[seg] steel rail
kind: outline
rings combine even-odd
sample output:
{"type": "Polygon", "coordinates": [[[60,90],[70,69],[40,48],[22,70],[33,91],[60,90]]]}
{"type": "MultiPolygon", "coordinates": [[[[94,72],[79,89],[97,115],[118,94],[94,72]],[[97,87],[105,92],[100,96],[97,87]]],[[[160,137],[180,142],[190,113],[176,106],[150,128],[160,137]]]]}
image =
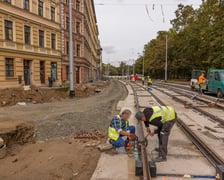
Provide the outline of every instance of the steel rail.
{"type": "MultiPolygon", "coordinates": [[[[219,123],[224,126],[224,119],[218,117],[198,107],[194,106],[190,104],[187,106],[189,106],[193,109],[194,109],[199,112],[203,114],[213,120],[219,123]]],[[[176,96],[174,96],[166,92],[164,92],[161,90],[157,88],[154,88],[157,90],[171,97],[175,100],[185,105],[186,105],[186,101],[176,96]]]]}
{"type": "MultiPolygon", "coordinates": [[[[143,167],[143,179],[145,180],[149,180],[153,179],[151,177],[149,166],[149,163],[147,153],[146,146],[142,144],[141,145],[141,159],[143,167]]],[[[129,83],[129,84],[131,87],[132,88],[135,100],[135,105],[138,112],[140,110],[139,101],[137,93],[138,89],[135,89],[140,87],[138,86],[134,86],[134,84],[129,83]]],[[[138,130],[139,140],[142,141],[143,141],[145,136],[144,135],[143,126],[141,122],[139,122],[138,124],[138,128],[139,132],[138,130]]],[[[142,88],[141,89],[142,91],[142,88]]]]}
{"type": "MultiPolygon", "coordinates": [[[[206,158],[216,169],[219,165],[224,165],[224,159],[216,153],[203,141],[184,123],[181,119],[177,118],[177,123],[178,125],[189,138],[206,158]]],[[[151,91],[150,93],[157,101],[160,105],[162,105],[166,106],[166,104],[158,97],[153,93],[151,91]]],[[[143,87],[144,86],[137,84],[141,87],[143,87]]],[[[162,93],[164,93],[163,91],[162,93]]]]}
{"type": "Polygon", "coordinates": [[[206,95],[206,96],[201,97],[197,96],[197,94],[193,92],[189,89],[182,87],[177,86],[174,84],[175,85],[169,84],[157,83],[156,82],[154,86],[161,86],[169,89],[173,91],[181,94],[185,96],[190,98],[194,96],[194,99],[196,99],[203,102],[208,103],[214,103],[215,106],[223,110],[224,110],[224,105],[222,104],[220,104],[220,102],[223,103],[224,101],[224,99],[211,97],[206,95]]]}

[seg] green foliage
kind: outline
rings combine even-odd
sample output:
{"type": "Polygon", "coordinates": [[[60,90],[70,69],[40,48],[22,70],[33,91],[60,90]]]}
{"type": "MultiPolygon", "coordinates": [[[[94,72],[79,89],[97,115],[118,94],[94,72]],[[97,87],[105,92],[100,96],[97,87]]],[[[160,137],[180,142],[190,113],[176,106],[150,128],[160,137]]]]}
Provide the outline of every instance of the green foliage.
{"type": "Polygon", "coordinates": [[[168,32],[158,32],[156,39],[151,40],[144,48],[144,56],[136,60],[136,72],[141,72],[142,62],[141,58],[145,58],[145,74],[150,75],[155,78],[163,78],[164,76],[166,45],[166,35],[168,38],[168,75],[169,79],[189,79],[191,74],[192,69],[202,69],[206,70],[209,68],[224,68],[224,6],[224,2],[217,0],[208,0],[203,2],[199,9],[193,9],[193,7],[188,5],[186,6],[180,4],[175,12],[176,18],[171,21],[172,27],[168,32]]]}

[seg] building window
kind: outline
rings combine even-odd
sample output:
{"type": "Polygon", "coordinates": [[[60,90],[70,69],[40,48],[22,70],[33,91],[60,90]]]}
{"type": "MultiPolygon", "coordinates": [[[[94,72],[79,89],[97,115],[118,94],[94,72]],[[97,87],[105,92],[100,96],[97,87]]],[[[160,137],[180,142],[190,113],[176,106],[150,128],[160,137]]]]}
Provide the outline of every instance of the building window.
{"type": "Polygon", "coordinates": [[[24,28],[24,40],[25,44],[29,44],[30,46],[31,42],[31,28],[30,27],[25,25],[24,28]]]}
{"type": "Polygon", "coordinates": [[[29,0],[24,0],[24,8],[25,10],[29,10],[29,0]]]}
{"type": "Polygon", "coordinates": [[[76,0],[76,10],[80,11],[80,1],[78,0],[76,0]]]}
{"type": "Polygon", "coordinates": [[[80,33],[80,22],[76,22],[76,31],[79,35],[80,33]]]}
{"type": "Polygon", "coordinates": [[[53,7],[51,7],[51,20],[54,21],[55,21],[55,8],[53,7]]]}
{"type": "Polygon", "coordinates": [[[13,23],[11,21],[5,20],[5,40],[12,41],[13,41],[13,23]]]}
{"type": "Polygon", "coordinates": [[[11,0],[4,0],[4,2],[11,3],[11,0]]]}
{"type": "Polygon", "coordinates": [[[69,17],[66,17],[66,29],[69,30],[69,17]]]}
{"type": "Polygon", "coordinates": [[[38,14],[39,16],[43,16],[43,2],[44,1],[40,0],[38,2],[38,14]]]}
{"type": "Polygon", "coordinates": [[[14,77],[14,60],[11,58],[6,58],[5,61],[6,72],[6,76],[7,78],[12,77],[14,77]]]}
{"type": "Polygon", "coordinates": [[[39,31],[39,46],[42,48],[44,48],[44,31],[40,30],[39,31]]]}
{"type": "Polygon", "coordinates": [[[68,55],[69,53],[69,41],[67,41],[66,44],[66,51],[68,55]]]}
{"type": "Polygon", "coordinates": [[[56,48],[56,36],[53,32],[51,35],[51,48],[55,50],[56,48]]]}
{"type": "Polygon", "coordinates": [[[81,47],[78,43],[77,48],[76,52],[78,58],[79,57],[81,56],[81,47]]]}

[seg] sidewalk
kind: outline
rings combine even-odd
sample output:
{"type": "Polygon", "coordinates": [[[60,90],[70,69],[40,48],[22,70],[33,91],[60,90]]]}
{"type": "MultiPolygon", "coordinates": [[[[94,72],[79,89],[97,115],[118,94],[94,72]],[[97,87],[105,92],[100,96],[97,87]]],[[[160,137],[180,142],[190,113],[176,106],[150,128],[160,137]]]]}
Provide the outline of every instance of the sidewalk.
{"type": "MultiPolygon", "coordinates": [[[[91,180],[135,180],[140,178],[135,177],[135,161],[133,157],[128,157],[128,155],[124,154],[117,154],[113,155],[106,153],[102,153],[97,166],[91,180]]],[[[134,116],[136,112],[135,106],[134,103],[134,97],[132,89],[130,86],[125,84],[127,88],[128,92],[128,96],[127,97],[124,101],[120,101],[117,106],[117,110],[121,110],[124,108],[128,108],[132,111],[132,115],[130,119],[130,125],[136,125],[136,124],[134,116]]]]}

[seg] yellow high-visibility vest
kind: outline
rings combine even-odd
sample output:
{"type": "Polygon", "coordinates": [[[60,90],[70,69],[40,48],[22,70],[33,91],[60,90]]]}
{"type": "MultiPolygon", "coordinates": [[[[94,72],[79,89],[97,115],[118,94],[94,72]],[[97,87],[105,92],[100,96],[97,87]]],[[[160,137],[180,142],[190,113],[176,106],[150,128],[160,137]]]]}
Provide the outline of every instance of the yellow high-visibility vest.
{"type": "Polygon", "coordinates": [[[152,83],[152,79],[150,77],[148,80],[148,83],[152,83]]]}
{"type": "Polygon", "coordinates": [[[152,107],[153,111],[153,115],[152,115],[149,120],[150,122],[154,120],[156,118],[161,117],[162,121],[161,119],[162,123],[166,123],[166,122],[174,120],[176,118],[176,114],[174,108],[170,106],[154,106],[152,107]]]}
{"type": "MultiPolygon", "coordinates": [[[[116,141],[119,137],[120,135],[116,130],[114,127],[109,127],[108,130],[108,137],[112,140],[116,141]]],[[[120,116],[121,115],[117,115],[117,117],[120,121],[120,126],[122,126],[122,120],[120,116]]],[[[128,121],[126,121],[126,128],[128,128],[128,121]]]]}

